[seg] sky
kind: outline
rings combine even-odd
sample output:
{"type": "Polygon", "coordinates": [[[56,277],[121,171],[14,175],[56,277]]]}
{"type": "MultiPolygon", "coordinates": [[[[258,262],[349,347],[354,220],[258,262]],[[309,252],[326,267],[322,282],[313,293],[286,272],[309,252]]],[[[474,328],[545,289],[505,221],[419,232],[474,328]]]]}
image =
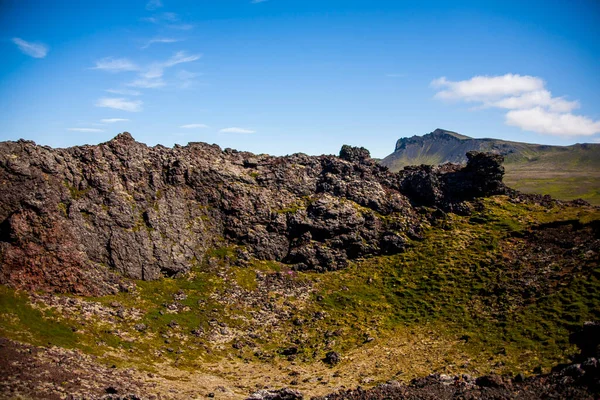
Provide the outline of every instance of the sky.
{"type": "Polygon", "coordinates": [[[561,145],[600,141],[600,2],[596,0],[493,1],[273,0],[53,0],[0,0],[0,140],[28,139],[44,145],[60,147],[104,142],[126,130],[139,142],[169,146],[201,141],[241,150],[279,155],[301,152],[309,154],[336,154],[343,144],[367,147],[376,158],[390,154],[398,138],[428,133],[439,127],[477,138],[490,137],[534,143],[561,145]]]}

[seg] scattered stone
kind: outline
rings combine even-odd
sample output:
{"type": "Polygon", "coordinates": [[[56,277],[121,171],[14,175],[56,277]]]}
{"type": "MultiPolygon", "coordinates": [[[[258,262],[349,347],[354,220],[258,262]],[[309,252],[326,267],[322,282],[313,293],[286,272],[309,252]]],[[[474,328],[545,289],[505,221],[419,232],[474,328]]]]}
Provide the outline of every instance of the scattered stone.
{"type": "Polygon", "coordinates": [[[504,386],[504,382],[501,376],[495,375],[486,375],[488,376],[483,376],[476,379],[476,385],[482,387],[490,387],[495,388],[504,386]]]}
{"type": "Polygon", "coordinates": [[[324,359],[324,362],[331,365],[335,365],[339,363],[341,361],[341,357],[338,353],[334,351],[331,351],[327,353],[324,359]]]}
{"type": "Polygon", "coordinates": [[[187,295],[185,294],[183,290],[180,289],[178,292],[173,295],[174,300],[178,301],[182,301],[186,299],[187,299],[187,295]]]}
{"type": "Polygon", "coordinates": [[[278,390],[270,390],[262,389],[250,395],[246,400],[303,400],[303,395],[298,391],[293,389],[287,388],[283,388],[278,390]]]}
{"type": "Polygon", "coordinates": [[[166,325],[171,328],[175,328],[179,326],[179,324],[174,320],[172,320],[166,325]]]}

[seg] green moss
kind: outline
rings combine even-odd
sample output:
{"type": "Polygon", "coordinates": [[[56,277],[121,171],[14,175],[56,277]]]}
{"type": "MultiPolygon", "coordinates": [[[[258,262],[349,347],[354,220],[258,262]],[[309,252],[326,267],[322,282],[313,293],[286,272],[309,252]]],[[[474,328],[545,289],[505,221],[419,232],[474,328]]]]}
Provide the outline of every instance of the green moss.
{"type": "Polygon", "coordinates": [[[277,213],[282,214],[294,214],[298,212],[300,210],[306,207],[303,206],[305,205],[295,204],[291,205],[291,206],[276,210],[277,213]]]}
{"type": "Polygon", "coordinates": [[[249,291],[253,291],[257,289],[256,272],[253,270],[246,268],[237,267],[232,270],[235,275],[235,280],[240,287],[245,290],[249,291]]]}
{"type": "Polygon", "coordinates": [[[69,325],[57,320],[57,314],[50,310],[41,311],[31,306],[27,295],[4,286],[0,286],[0,317],[3,321],[0,325],[0,335],[16,340],[25,341],[37,345],[54,345],[68,348],[72,348],[76,346],[78,342],[77,336],[69,325]]]}
{"type": "Polygon", "coordinates": [[[81,199],[83,197],[90,191],[90,187],[81,190],[67,183],[65,183],[65,185],[68,189],[72,199],[77,200],[81,199]]]}
{"type": "Polygon", "coordinates": [[[67,215],[67,207],[65,203],[59,202],[57,205],[58,210],[66,217],[67,215]]]}

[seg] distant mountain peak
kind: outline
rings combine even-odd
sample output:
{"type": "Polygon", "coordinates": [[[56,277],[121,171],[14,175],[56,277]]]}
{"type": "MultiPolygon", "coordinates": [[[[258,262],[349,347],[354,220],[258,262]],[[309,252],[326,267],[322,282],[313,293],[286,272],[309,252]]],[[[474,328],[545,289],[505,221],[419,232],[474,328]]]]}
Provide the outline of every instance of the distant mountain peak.
{"type": "Polygon", "coordinates": [[[453,137],[459,139],[463,140],[466,139],[472,139],[471,137],[464,135],[451,131],[439,128],[438,128],[431,132],[430,135],[437,136],[441,136],[445,135],[453,137]]]}
{"type": "Polygon", "coordinates": [[[600,205],[600,144],[585,143],[568,146],[556,146],[525,143],[489,138],[473,138],[448,130],[438,128],[428,134],[400,138],[396,143],[394,152],[381,160],[381,164],[388,167],[392,171],[398,171],[407,166],[424,164],[431,165],[440,165],[448,162],[462,164],[467,162],[466,154],[471,151],[489,152],[505,156],[506,181],[510,186],[523,191],[550,194],[558,198],[569,200],[580,196],[600,205]]]}

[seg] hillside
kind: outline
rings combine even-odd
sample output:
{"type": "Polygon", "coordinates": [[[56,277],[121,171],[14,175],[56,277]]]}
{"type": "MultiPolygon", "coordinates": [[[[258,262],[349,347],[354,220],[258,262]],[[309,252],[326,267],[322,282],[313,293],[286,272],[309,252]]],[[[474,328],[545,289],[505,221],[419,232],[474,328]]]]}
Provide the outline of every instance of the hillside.
{"type": "Polygon", "coordinates": [[[518,190],[529,193],[548,194],[558,199],[569,200],[581,198],[600,206],[600,144],[577,144],[570,146],[554,146],[513,142],[494,139],[476,139],[446,130],[438,129],[426,135],[399,139],[396,144],[395,151],[380,162],[394,171],[398,171],[406,166],[423,164],[434,165],[446,163],[466,163],[465,154],[469,151],[488,151],[504,155],[505,159],[505,183],[518,190]]]}
{"type": "Polygon", "coordinates": [[[513,398],[519,392],[522,398],[587,398],[600,389],[600,368],[597,362],[597,326],[583,323],[600,319],[600,210],[583,202],[557,202],[548,197],[525,195],[505,187],[500,155],[468,152],[466,165],[414,166],[395,174],[370,159],[366,149],[344,146],[337,157],[296,154],[284,157],[251,154],[197,142],[171,148],[143,145],[124,132],[105,144],[56,149],[26,141],[0,143],[0,356],[0,397],[16,398],[165,399],[211,398],[298,399],[302,396],[352,396],[359,398],[422,396],[430,387],[429,398],[513,398]],[[392,387],[365,392],[353,389],[374,387],[395,380],[392,387]]]}

